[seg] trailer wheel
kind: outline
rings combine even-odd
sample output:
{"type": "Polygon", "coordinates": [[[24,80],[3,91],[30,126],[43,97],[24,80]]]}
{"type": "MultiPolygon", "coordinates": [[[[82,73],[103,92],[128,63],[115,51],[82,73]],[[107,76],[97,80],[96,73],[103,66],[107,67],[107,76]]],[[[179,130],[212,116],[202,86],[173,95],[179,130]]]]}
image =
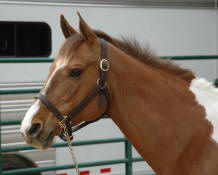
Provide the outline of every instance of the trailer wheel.
{"type": "MultiPolygon", "coordinates": [[[[2,169],[5,170],[12,170],[26,168],[30,168],[37,167],[34,162],[26,157],[23,156],[19,154],[3,154],[2,157],[2,169]]],[[[41,175],[41,173],[37,173],[39,172],[35,173],[28,174],[30,173],[27,174],[29,175],[41,175]]],[[[28,175],[26,174],[21,174],[24,175],[28,175]]]]}

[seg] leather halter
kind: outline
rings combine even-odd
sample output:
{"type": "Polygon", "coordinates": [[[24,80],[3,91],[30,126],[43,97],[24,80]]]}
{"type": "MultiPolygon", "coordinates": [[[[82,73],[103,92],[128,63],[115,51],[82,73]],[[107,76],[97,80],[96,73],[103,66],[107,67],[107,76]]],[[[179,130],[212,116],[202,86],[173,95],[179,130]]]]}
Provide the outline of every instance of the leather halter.
{"type": "MultiPolygon", "coordinates": [[[[64,117],[58,109],[50,102],[48,98],[41,94],[39,94],[34,98],[38,98],[42,103],[46,105],[49,110],[53,113],[60,122],[65,124],[67,129],[67,131],[72,141],[72,133],[88,125],[89,124],[97,121],[107,114],[110,107],[110,95],[107,87],[106,80],[106,72],[108,71],[109,67],[109,63],[107,59],[106,41],[101,38],[98,39],[100,39],[101,47],[101,56],[100,69],[99,78],[96,85],[80,103],[65,117],[64,117]],[[105,98],[107,102],[107,106],[105,112],[102,114],[96,119],[91,121],[87,121],[83,122],[76,126],[72,128],[70,123],[73,118],[82,110],[86,107],[97,94],[99,94],[99,107],[104,107],[104,100],[105,98]]],[[[59,137],[63,140],[66,141],[66,139],[62,131],[59,137]]]]}

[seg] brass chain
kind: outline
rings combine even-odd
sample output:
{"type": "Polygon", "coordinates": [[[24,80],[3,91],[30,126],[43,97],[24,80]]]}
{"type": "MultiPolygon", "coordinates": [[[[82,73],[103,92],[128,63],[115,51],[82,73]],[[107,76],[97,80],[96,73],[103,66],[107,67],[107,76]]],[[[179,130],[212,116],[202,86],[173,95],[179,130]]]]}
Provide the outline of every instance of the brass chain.
{"type": "Polygon", "coordinates": [[[77,175],[80,175],[80,173],[77,160],[76,161],[76,157],[73,150],[71,139],[67,131],[67,129],[65,123],[65,119],[67,118],[63,119],[63,120],[59,122],[61,129],[63,132],[65,136],[67,144],[68,144],[68,147],[70,151],[72,157],[72,161],[73,160],[77,175]]]}

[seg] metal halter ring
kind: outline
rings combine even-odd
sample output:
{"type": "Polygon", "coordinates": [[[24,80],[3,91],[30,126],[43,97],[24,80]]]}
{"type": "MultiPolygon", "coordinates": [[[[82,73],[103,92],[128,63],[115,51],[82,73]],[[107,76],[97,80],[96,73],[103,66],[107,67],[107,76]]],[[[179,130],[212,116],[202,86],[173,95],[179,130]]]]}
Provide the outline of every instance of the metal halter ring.
{"type": "Polygon", "coordinates": [[[59,120],[59,123],[61,125],[65,124],[66,121],[68,116],[63,116],[63,118],[60,122],[59,120]]]}
{"type": "Polygon", "coordinates": [[[100,66],[101,70],[105,72],[108,71],[109,67],[109,61],[105,59],[102,59],[100,63],[100,66]]]}
{"type": "Polygon", "coordinates": [[[105,89],[107,85],[106,81],[102,87],[99,82],[100,80],[99,78],[97,81],[97,84],[101,90],[105,89]]]}

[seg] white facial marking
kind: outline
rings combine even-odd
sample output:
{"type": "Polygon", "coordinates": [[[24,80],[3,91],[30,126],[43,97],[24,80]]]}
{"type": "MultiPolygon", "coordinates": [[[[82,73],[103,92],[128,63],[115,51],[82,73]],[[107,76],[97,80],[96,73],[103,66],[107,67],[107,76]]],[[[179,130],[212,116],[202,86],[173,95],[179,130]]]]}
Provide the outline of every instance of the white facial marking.
{"type": "Polygon", "coordinates": [[[212,126],[213,124],[213,130],[212,137],[218,144],[218,89],[214,87],[212,83],[209,82],[204,79],[197,78],[191,81],[190,90],[195,94],[196,100],[197,102],[205,108],[206,114],[206,119],[211,122],[212,126]]]}
{"type": "MultiPolygon", "coordinates": [[[[25,116],[23,120],[21,125],[20,132],[24,134],[25,136],[25,131],[30,129],[32,122],[32,120],[35,115],[38,111],[40,107],[39,104],[39,99],[37,99],[34,104],[30,107],[25,116]]],[[[55,69],[52,74],[49,78],[46,84],[43,92],[40,92],[44,95],[46,95],[48,87],[50,86],[52,78],[53,78],[55,74],[58,70],[59,69],[64,65],[59,63],[57,67],[55,69]]]]}
{"type": "Polygon", "coordinates": [[[21,125],[20,132],[24,134],[25,136],[25,132],[27,129],[28,131],[31,126],[33,117],[34,115],[35,117],[35,115],[38,111],[40,106],[39,105],[39,100],[37,99],[34,104],[30,107],[25,116],[23,120],[21,125]]]}
{"type": "Polygon", "coordinates": [[[58,69],[56,68],[53,72],[51,76],[49,78],[42,93],[44,95],[46,95],[48,87],[49,89],[51,82],[51,81],[58,69]]]}
{"type": "Polygon", "coordinates": [[[56,68],[62,68],[68,64],[69,63],[67,59],[59,59],[56,63],[56,68]]]}
{"type": "Polygon", "coordinates": [[[57,62],[56,63],[56,67],[52,74],[49,78],[46,84],[43,92],[41,93],[44,95],[46,95],[47,91],[47,90],[50,86],[52,78],[53,78],[58,70],[62,68],[66,65],[66,63],[62,61],[63,62],[59,61],[57,62]]]}

